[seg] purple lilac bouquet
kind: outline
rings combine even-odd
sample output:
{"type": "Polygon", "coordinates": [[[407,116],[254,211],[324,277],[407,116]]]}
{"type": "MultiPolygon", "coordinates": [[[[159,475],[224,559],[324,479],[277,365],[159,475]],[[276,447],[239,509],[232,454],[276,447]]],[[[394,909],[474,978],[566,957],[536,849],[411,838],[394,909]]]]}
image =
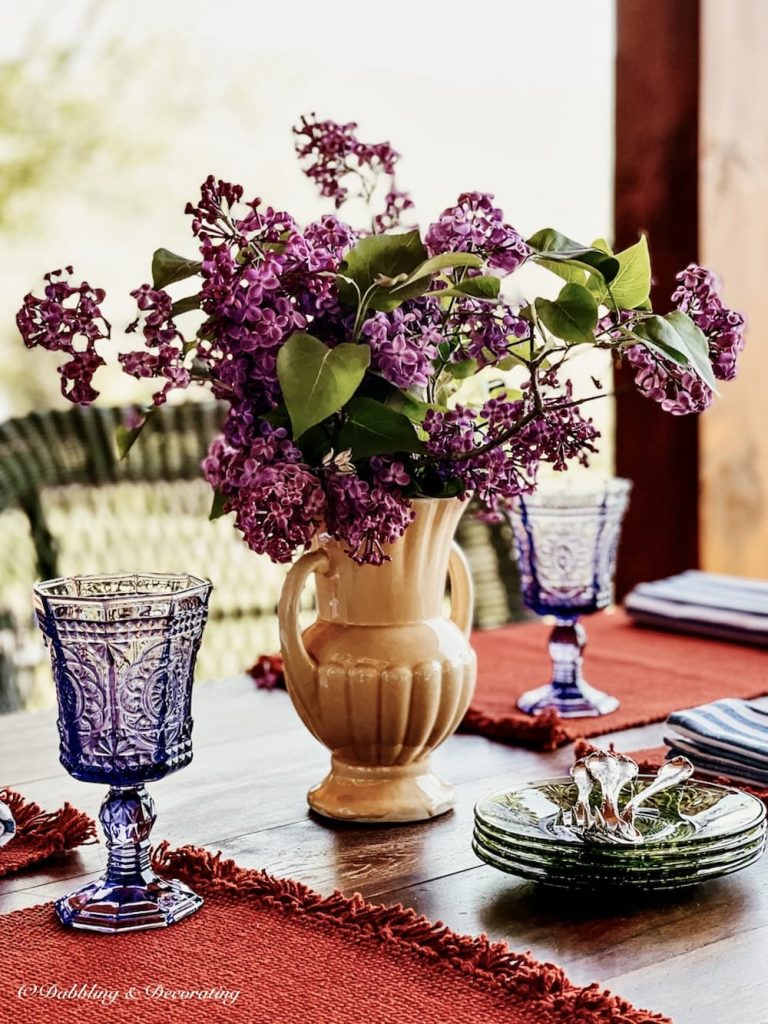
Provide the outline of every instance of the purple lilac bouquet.
{"type": "MultiPolygon", "coordinates": [[[[308,117],[293,130],[304,172],[339,210],[351,197],[382,205],[366,230],[355,229],[330,214],[303,227],[259,199],[243,202],[243,187],[208,177],[198,202],[186,205],[200,253],[189,259],[159,248],[152,261],[152,280],[132,292],[139,314],[128,330],[141,332],[143,347],[117,356],[126,374],[161,382],[152,405],[128,434],[128,445],[171,391],[202,383],[230,407],[222,434],[212,445],[202,469],[215,491],[213,515],[231,511],[250,548],[286,563],[322,529],[341,541],[356,562],[378,565],[413,517],[411,498],[475,495],[485,516],[500,516],[517,495],[532,491],[541,462],[563,471],[571,460],[586,463],[599,434],[580,408],[598,394],[576,396],[563,366],[581,344],[609,350],[633,368],[637,389],[673,414],[700,412],[712,402],[717,380],[731,380],[744,339],[744,317],[723,305],[715,275],[693,264],[679,275],[672,313],[655,315],[649,301],[651,273],[646,240],[616,254],[601,240],[585,246],[547,228],[524,240],[487,193],[465,192],[423,233],[400,225],[412,202],[396,183],[397,154],[389,143],[361,143],[356,126],[308,117]],[[502,280],[530,261],[565,281],[555,299],[538,297],[513,307],[502,296],[502,280]],[[522,381],[515,391],[501,381],[478,408],[452,398],[463,379],[486,367],[519,371],[522,381]],[[190,294],[176,298],[166,289],[192,277],[200,282],[190,294]],[[203,322],[192,334],[181,329],[181,317],[199,309],[203,322]]],[[[16,319],[24,343],[67,354],[61,369],[63,395],[79,404],[98,397],[92,382],[111,330],[102,312],[103,290],[72,282],[72,268],[47,274],[44,296],[27,295],[16,319]]]]}

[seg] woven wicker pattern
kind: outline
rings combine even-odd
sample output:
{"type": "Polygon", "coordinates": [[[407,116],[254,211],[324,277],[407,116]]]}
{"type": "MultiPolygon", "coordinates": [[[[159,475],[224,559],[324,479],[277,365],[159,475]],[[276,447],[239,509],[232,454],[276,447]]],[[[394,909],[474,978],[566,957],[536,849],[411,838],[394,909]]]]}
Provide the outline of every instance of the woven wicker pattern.
{"type": "MultiPolygon", "coordinates": [[[[286,569],[248,551],[228,516],[210,523],[211,488],[200,477],[200,463],[222,422],[225,407],[211,402],[189,403],[159,408],[126,459],[119,459],[114,438],[129,409],[92,407],[37,413],[0,424],[0,712],[17,706],[40,707],[54,703],[50,671],[32,615],[30,590],[35,579],[71,574],[131,571],[188,572],[211,579],[214,584],[209,621],[198,661],[199,680],[237,674],[249,667],[260,653],[278,649],[276,606],[286,569]]],[[[520,617],[519,591],[508,526],[489,526],[466,515],[459,528],[459,539],[467,553],[476,583],[476,625],[494,627],[520,617]]],[[[305,613],[309,621],[313,598],[310,588],[305,597],[305,613]]]]}
{"type": "Polygon", "coordinates": [[[522,603],[519,575],[514,557],[512,531],[509,523],[489,524],[474,517],[470,508],[460,522],[457,532],[457,540],[467,557],[475,586],[475,602],[474,625],[479,628],[492,628],[525,618],[526,613],[522,603]]]}
{"type": "Polygon", "coordinates": [[[211,578],[215,585],[209,622],[198,663],[199,680],[240,673],[252,663],[257,651],[277,648],[275,608],[286,569],[248,551],[227,516],[210,523],[211,488],[200,478],[200,463],[219,427],[225,410],[214,403],[191,403],[160,408],[126,458],[120,460],[113,437],[128,410],[87,408],[37,413],[0,425],[0,607],[4,612],[0,639],[4,660],[0,704],[6,710],[20,703],[33,708],[53,704],[53,690],[45,652],[32,616],[30,588],[35,579],[78,573],[116,572],[137,569],[167,572],[189,572],[211,578]]]}

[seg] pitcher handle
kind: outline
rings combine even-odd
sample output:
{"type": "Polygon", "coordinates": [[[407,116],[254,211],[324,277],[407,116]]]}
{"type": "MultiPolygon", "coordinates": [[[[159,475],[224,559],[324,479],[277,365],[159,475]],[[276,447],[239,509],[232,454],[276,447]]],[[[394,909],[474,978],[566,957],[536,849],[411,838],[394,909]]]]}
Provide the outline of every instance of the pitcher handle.
{"type": "Polygon", "coordinates": [[[471,634],[474,605],[474,590],[473,581],[465,555],[458,544],[454,541],[451,548],[448,570],[451,588],[451,619],[463,632],[466,638],[471,634]]]}
{"type": "Polygon", "coordinates": [[[304,553],[292,567],[286,575],[278,605],[279,632],[287,680],[288,674],[300,677],[296,680],[301,685],[310,685],[314,677],[317,665],[304,646],[299,620],[299,608],[302,591],[310,574],[314,572],[327,573],[330,568],[330,560],[324,551],[317,550],[304,553]]]}

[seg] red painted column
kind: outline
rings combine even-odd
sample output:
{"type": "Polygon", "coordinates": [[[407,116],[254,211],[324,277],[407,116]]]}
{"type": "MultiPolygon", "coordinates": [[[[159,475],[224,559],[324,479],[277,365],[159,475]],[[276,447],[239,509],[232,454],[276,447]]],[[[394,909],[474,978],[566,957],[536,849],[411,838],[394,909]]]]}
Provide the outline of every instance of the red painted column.
{"type": "MultiPolygon", "coordinates": [[[[640,233],[647,233],[654,271],[653,303],[658,312],[668,312],[675,274],[698,256],[698,226],[700,27],[699,0],[617,0],[615,215],[615,242],[618,249],[634,243],[640,233]]],[[[675,573],[698,565],[698,422],[696,417],[672,417],[630,388],[631,376],[623,367],[617,374],[616,472],[635,481],[620,554],[617,592],[621,596],[637,582],[675,573]]]]}

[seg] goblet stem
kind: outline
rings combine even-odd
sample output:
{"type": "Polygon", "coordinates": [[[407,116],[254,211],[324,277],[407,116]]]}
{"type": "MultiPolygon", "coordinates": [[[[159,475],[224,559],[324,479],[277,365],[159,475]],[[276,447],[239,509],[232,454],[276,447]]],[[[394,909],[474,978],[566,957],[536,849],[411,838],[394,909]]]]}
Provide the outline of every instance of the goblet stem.
{"type": "Polygon", "coordinates": [[[119,885],[145,885],[150,871],[150,850],[149,835],[156,819],[155,803],[144,785],[131,788],[111,787],[101,806],[99,817],[104,831],[108,853],[108,862],[105,878],[109,883],[119,885]]]}
{"type": "Polygon", "coordinates": [[[580,695],[580,688],[584,681],[582,672],[583,662],[583,651],[586,645],[586,631],[577,618],[558,619],[551,632],[548,646],[553,668],[551,685],[554,697],[558,700],[572,700],[580,695]]]}
{"type": "Polygon", "coordinates": [[[149,835],[156,818],[154,801],[142,784],[134,787],[111,787],[98,814],[104,831],[108,853],[107,871],[98,879],[72,894],[57,901],[56,909],[62,923],[76,928],[112,933],[122,931],[165,927],[191,914],[202,905],[202,899],[180,882],[159,877],[151,868],[149,835]]]}
{"type": "Polygon", "coordinates": [[[618,707],[618,700],[596,689],[587,683],[583,676],[583,654],[586,644],[586,632],[576,616],[566,618],[558,618],[550,634],[549,651],[552,662],[552,678],[549,684],[524,693],[518,701],[518,706],[522,711],[532,714],[539,714],[553,709],[563,718],[599,716],[610,713],[618,707]]]}

